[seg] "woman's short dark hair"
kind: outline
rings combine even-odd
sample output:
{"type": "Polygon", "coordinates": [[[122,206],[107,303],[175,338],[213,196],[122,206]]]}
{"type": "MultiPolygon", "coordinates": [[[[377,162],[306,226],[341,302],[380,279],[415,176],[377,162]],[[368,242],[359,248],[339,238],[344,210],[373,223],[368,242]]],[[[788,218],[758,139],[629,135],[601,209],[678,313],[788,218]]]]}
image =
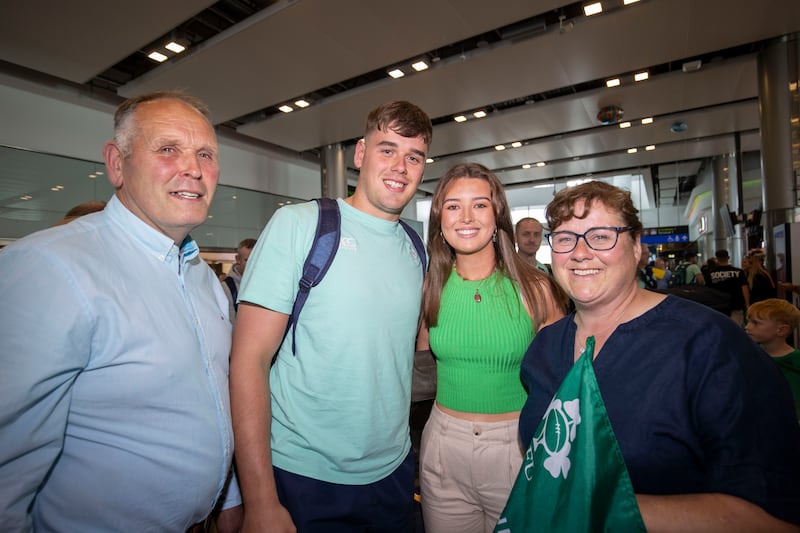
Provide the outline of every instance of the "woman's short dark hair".
{"type": "Polygon", "coordinates": [[[589,214],[593,203],[597,201],[620,214],[624,225],[632,228],[630,233],[634,237],[641,235],[643,226],[638,217],[638,212],[633,203],[630,192],[601,181],[590,181],[577,186],[568,187],[558,192],[546,208],[546,216],[549,228],[555,230],[564,223],[573,218],[583,219],[589,214]],[[583,211],[579,217],[575,212],[575,206],[580,200],[583,204],[583,211]]]}

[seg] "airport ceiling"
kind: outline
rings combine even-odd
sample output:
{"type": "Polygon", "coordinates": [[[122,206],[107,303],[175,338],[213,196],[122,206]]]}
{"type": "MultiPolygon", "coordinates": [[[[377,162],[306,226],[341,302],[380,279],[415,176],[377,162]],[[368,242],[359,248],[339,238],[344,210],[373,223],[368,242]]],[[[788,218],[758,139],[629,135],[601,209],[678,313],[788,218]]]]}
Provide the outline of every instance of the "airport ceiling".
{"type": "Polygon", "coordinates": [[[247,138],[307,158],[319,157],[321,147],[341,142],[350,162],[353,144],[363,132],[365,112],[385,101],[404,98],[421,106],[434,119],[434,139],[421,191],[432,192],[438,179],[454,162],[477,161],[496,171],[506,185],[549,183],[558,180],[646,171],[652,178],[656,205],[682,204],[704,160],[716,155],[735,152],[737,136],[743,152],[760,149],[757,68],[757,53],[776,39],[800,31],[800,3],[796,0],[642,0],[623,7],[623,0],[602,0],[603,13],[585,17],[582,2],[547,0],[257,0],[109,2],[105,0],[34,0],[0,5],[0,69],[20,75],[53,77],[76,85],[96,97],[121,99],[153,90],[183,88],[207,102],[221,134],[247,138]],[[146,57],[156,47],[171,58],[160,64],[146,57]],[[188,48],[177,55],[162,48],[171,39],[188,48]],[[425,60],[429,69],[415,73],[406,67],[417,60],[425,60]],[[386,74],[393,67],[405,68],[406,76],[395,80],[386,74]],[[288,114],[276,110],[284,103],[297,108],[288,114]],[[635,73],[648,72],[649,79],[635,83],[635,73]],[[305,98],[311,105],[300,110],[293,103],[305,98]],[[605,87],[610,78],[620,78],[618,87],[605,87]],[[602,108],[612,123],[600,123],[602,108]],[[453,119],[461,114],[469,119],[459,123],[453,119]]]}

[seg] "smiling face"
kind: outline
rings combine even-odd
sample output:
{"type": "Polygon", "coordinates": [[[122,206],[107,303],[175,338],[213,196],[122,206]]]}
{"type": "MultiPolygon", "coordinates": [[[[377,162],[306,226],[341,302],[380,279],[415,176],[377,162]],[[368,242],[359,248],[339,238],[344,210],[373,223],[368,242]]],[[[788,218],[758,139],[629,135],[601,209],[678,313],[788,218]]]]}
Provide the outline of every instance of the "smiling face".
{"type": "MultiPolygon", "coordinates": [[[[552,267],[557,280],[579,308],[586,308],[610,304],[624,299],[633,291],[638,290],[636,279],[636,268],[642,253],[639,239],[632,237],[630,232],[619,233],[617,244],[612,249],[604,251],[596,251],[588,247],[584,239],[578,239],[577,246],[570,253],[552,253],[552,267]]],[[[625,226],[623,219],[619,214],[598,201],[592,204],[588,214],[583,218],[585,207],[582,199],[575,203],[575,216],[565,221],[552,231],[570,231],[581,235],[591,228],[606,226],[616,227],[625,226]]]]}
{"type": "Polygon", "coordinates": [[[391,125],[385,130],[373,130],[357,143],[354,156],[354,164],[360,171],[357,188],[351,199],[352,205],[358,209],[373,216],[389,220],[398,220],[402,211],[414,195],[422,178],[428,146],[421,135],[416,137],[405,137],[392,130],[391,125]]]}
{"type": "Polygon", "coordinates": [[[491,196],[491,186],[486,180],[477,178],[457,178],[450,182],[445,191],[441,215],[441,231],[446,241],[458,255],[477,254],[494,254],[492,239],[496,226],[491,196]]]}
{"type": "Polygon", "coordinates": [[[129,146],[120,146],[115,140],[105,144],[104,153],[110,181],[116,188],[119,199],[127,208],[146,223],[173,240],[176,244],[180,244],[191,230],[205,221],[219,178],[218,147],[214,130],[201,113],[183,102],[171,98],[141,103],[129,120],[129,146]]]}

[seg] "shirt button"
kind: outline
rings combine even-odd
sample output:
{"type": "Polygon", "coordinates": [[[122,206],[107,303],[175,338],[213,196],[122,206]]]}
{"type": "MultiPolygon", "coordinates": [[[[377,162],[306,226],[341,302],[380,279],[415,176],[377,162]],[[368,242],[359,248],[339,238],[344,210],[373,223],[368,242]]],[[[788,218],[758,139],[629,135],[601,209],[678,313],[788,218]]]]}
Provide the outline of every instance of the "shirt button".
{"type": "Polygon", "coordinates": [[[480,436],[482,432],[481,427],[479,426],[473,426],[473,434],[476,436],[480,436]]]}

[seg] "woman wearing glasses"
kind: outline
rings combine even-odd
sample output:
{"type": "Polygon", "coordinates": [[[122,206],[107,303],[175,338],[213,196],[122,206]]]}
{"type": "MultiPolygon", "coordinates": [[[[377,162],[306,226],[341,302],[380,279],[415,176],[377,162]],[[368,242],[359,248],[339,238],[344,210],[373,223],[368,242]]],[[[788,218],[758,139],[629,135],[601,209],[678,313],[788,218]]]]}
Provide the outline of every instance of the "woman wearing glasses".
{"type": "Polygon", "coordinates": [[[423,324],[417,349],[432,349],[436,357],[438,382],[435,403],[422,435],[420,476],[423,514],[426,533],[484,533],[493,531],[523,459],[517,432],[519,412],[527,396],[519,378],[520,362],[537,329],[563,316],[564,295],[550,277],[524,261],[515,252],[510,212],[500,180],[487,169],[479,164],[459,164],[450,169],[440,181],[433,196],[428,235],[430,266],[423,290],[423,324]]]}
{"type": "Polygon", "coordinates": [[[691,301],[640,289],[636,281],[642,226],[628,192],[597,181],[561,190],[546,208],[554,276],[575,303],[576,311],[538,334],[524,357],[521,376],[530,394],[519,419],[522,443],[529,444],[560,383],[583,352],[588,337],[594,337],[593,368],[608,415],[624,458],[644,523],[649,531],[770,531],[797,530],[790,524],[800,524],[800,429],[794,419],[789,389],[744,331],[726,317],[691,301]]]}

